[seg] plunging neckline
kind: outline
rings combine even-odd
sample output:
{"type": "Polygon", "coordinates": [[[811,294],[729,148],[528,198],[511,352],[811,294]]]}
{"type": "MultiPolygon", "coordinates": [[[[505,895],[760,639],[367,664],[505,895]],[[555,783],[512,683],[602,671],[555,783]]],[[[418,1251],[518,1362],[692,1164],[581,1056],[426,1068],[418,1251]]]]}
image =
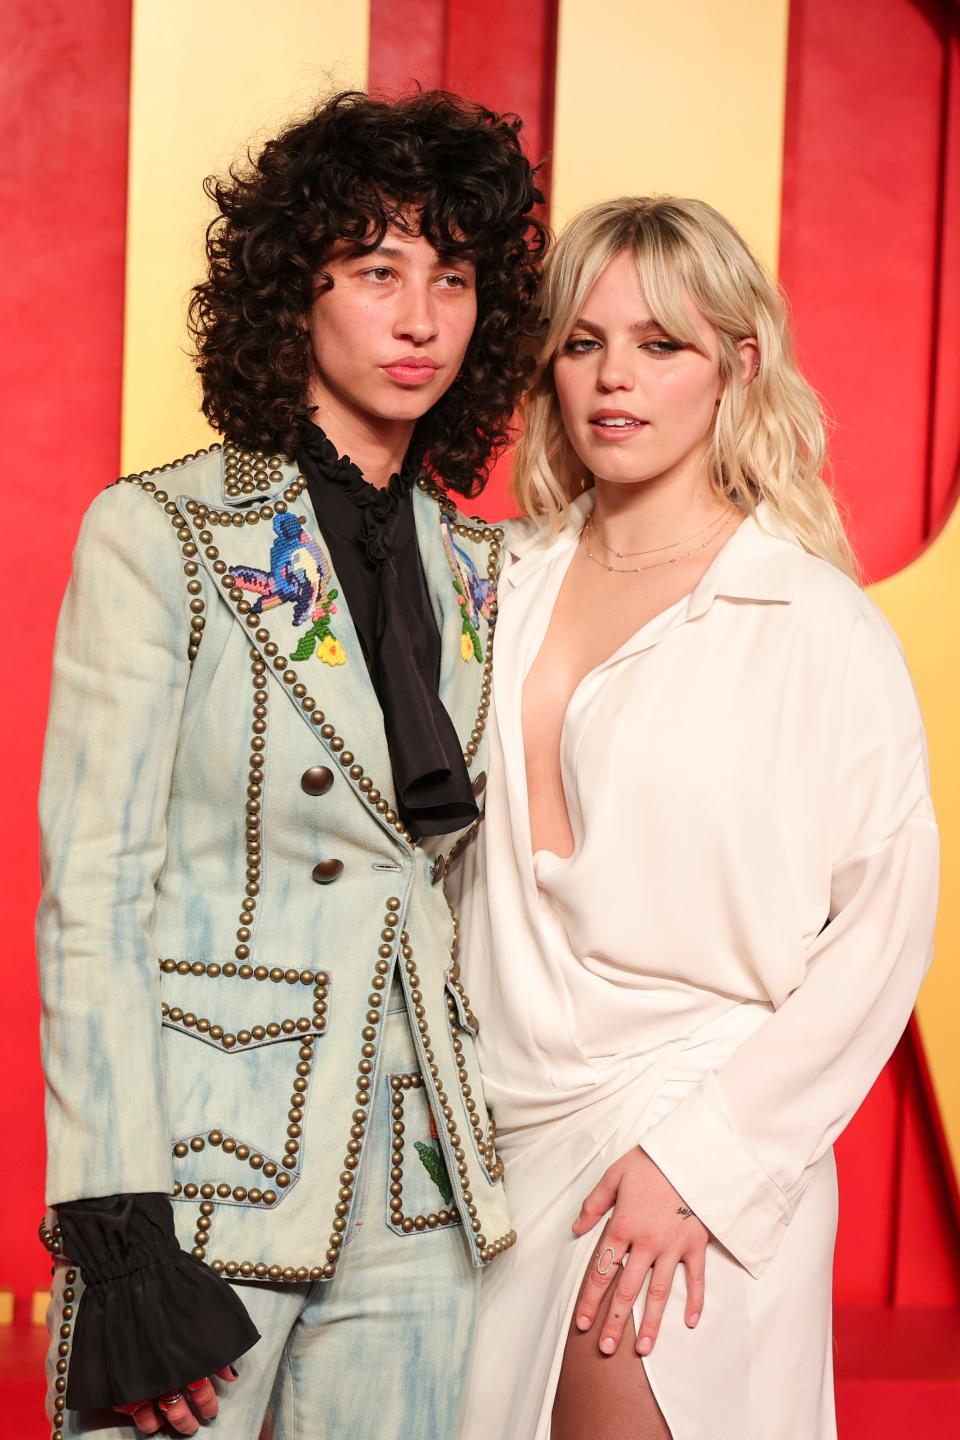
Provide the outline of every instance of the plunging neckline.
{"type": "MultiPolygon", "coordinates": [[[[538,643],[528,653],[519,688],[519,730],[521,746],[521,770],[524,788],[524,805],[527,822],[528,848],[535,880],[539,883],[537,874],[538,862],[543,858],[555,868],[567,865],[577,856],[580,842],[573,829],[569,795],[563,771],[564,740],[571,711],[578,696],[589,681],[602,671],[616,663],[624,652],[634,645],[645,630],[663,621],[664,634],[670,626],[674,611],[688,607],[694,591],[690,591],[659,611],[634,630],[608,656],[584,673],[571,692],[564,707],[558,734],[558,752],[561,788],[569,832],[573,838],[573,847],[568,855],[560,855],[547,847],[533,848],[527,765],[527,748],[523,714],[523,702],[527,682],[547,640],[562,590],[579,546],[581,528],[571,548],[570,555],[562,566],[538,643]]],[[[722,551],[722,547],[710,562],[711,566],[722,551]]]]}

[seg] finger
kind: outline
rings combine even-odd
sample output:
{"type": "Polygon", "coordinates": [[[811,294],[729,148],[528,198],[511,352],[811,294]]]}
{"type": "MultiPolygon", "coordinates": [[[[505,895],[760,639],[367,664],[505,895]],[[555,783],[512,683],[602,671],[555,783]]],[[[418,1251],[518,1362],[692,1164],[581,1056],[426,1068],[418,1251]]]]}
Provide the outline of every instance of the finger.
{"type": "Polygon", "coordinates": [[[650,1265],[650,1257],[631,1251],[628,1263],[621,1271],[615,1286],[608,1311],[602,1326],[599,1344],[600,1351],[607,1355],[615,1354],[620,1344],[626,1323],[642,1287],[644,1278],[650,1265]]]}
{"type": "Polygon", "coordinates": [[[612,1238],[609,1225],[604,1231],[592,1256],[582,1284],[575,1311],[577,1329],[584,1333],[592,1327],[602,1302],[610,1288],[617,1280],[620,1274],[619,1261],[626,1247],[612,1238]]]}
{"type": "Polygon", "coordinates": [[[599,1219],[615,1205],[619,1187],[619,1174],[612,1166],[598,1184],[587,1196],[582,1204],[581,1211],[574,1222],[573,1229],[575,1234],[585,1233],[596,1224],[599,1219]]]}
{"type": "Polygon", "coordinates": [[[219,1408],[215,1390],[209,1378],[203,1378],[186,1386],[190,1401],[199,1416],[204,1419],[213,1419],[218,1413],[219,1408]]]}
{"type": "Polygon", "coordinates": [[[697,1324],[703,1309],[705,1294],[705,1250],[700,1250],[684,1257],[684,1263],[687,1297],[685,1313],[685,1322],[691,1329],[697,1324]]]}
{"type": "Polygon", "coordinates": [[[239,1372],[234,1365],[228,1365],[216,1371],[216,1377],[230,1383],[235,1382],[239,1377],[239,1372]]]}
{"type": "Polygon", "coordinates": [[[647,1356],[652,1350],[658,1334],[663,1313],[670,1293],[677,1264],[677,1259],[662,1255],[654,1264],[646,1299],[645,1308],[637,1338],[636,1347],[638,1354],[647,1356]]]}
{"type": "Polygon", "coordinates": [[[152,1401],[146,1401],[135,1405],[113,1407],[122,1413],[131,1417],[139,1430],[145,1434],[155,1434],[161,1427],[163,1422],[158,1414],[152,1401]]]}
{"type": "Polygon", "coordinates": [[[166,1422],[179,1434],[190,1435],[196,1434],[199,1429],[198,1423],[185,1397],[181,1397],[171,1403],[158,1401],[157,1406],[166,1422]]]}

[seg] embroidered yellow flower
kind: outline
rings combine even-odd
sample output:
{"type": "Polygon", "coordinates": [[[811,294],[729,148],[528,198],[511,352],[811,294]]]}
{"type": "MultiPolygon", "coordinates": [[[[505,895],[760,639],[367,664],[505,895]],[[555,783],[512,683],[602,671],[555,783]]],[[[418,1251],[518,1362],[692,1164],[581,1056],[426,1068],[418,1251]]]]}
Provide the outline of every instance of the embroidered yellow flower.
{"type": "Polygon", "coordinates": [[[472,640],[468,634],[464,633],[461,637],[461,656],[464,661],[471,661],[474,657],[474,648],[472,640]]]}
{"type": "Polygon", "coordinates": [[[341,645],[332,635],[328,635],[320,643],[317,649],[317,656],[323,663],[333,666],[337,666],[346,663],[346,655],[341,645]]]}

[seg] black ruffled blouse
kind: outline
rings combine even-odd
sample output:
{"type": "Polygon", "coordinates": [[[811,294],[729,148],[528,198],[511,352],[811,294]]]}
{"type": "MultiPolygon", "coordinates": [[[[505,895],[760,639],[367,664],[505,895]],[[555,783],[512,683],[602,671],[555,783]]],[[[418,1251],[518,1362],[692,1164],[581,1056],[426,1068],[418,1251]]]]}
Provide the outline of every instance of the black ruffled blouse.
{"type": "Polygon", "coordinates": [[[429,597],[418,546],[411,492],[419,472],[419,455],[411,448],[402,467],[381,490],[366,481],[348,455],[341,456],[318,425],[304,421],[298,463],[307,480],[311,501],[359,638],[381,709],[396,789],[398,814],[416,837],[448,833],[469,825],[479,814],[458,735],[439,697],[441,639],[429,597]]]}
{"type": "Polygon", "coordinates": [[[175,1236],[171,1201],[163,1194],[145,1193],[71,1202],[57,1207],[65,1254],[79,1266],[84,1285],[77,1313],[66,1394],[66,1405],[72,1409],[106,1408],[138,1402],[171,1392],[232,1363],[260,1338],[236,1290],[201,1261],[182,1250],[175,1236]]]}

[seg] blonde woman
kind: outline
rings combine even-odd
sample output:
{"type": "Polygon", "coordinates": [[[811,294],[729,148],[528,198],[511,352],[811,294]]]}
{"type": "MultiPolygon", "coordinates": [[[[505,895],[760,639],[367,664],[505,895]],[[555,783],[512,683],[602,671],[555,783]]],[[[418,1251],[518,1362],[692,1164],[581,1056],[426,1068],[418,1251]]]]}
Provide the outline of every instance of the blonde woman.
{"type": "Polygon", "coordinates": [[[486,1278],[466,1440],[830,1440],[835,1434],[831,1363],[831,1269],[838,1203],[832,1148],[901,1035],[931,954],[938,865],[922,720],[898,643],[862,590],[837,510],[822,477],[825,436],[817,401],[794,364],[782,300],[738,233],[702,201],[619,199],[581,213],[555,246],[542,292],[547,333],[516,462],[516,494],[528,519],[508,528],[499,602],[485,826],[452,878],[461,894],[463,980],[481,1020],[480,1057],[520,1243],[486,1278]]]}

